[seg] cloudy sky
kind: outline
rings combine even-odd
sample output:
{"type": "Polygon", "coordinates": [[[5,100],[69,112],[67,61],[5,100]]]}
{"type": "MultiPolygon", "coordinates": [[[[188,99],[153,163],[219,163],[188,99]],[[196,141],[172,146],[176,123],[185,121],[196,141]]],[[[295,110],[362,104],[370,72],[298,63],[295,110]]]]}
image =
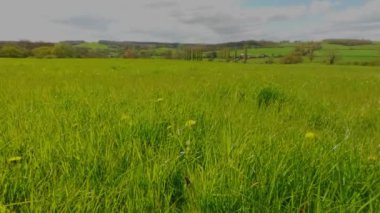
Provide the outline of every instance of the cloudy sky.
{"type": "Polygon", "coordinates": [[[0,40],[17,40],[24,39],[36,41],[86,40],[95,41],[102,39],[113,40],[179,42],[208,42],[215,43],[219,42],[254,39],[279,40],[315,40],[327,38],[352,38],[380,40],[380,0],[0,0],[0,40]]]}

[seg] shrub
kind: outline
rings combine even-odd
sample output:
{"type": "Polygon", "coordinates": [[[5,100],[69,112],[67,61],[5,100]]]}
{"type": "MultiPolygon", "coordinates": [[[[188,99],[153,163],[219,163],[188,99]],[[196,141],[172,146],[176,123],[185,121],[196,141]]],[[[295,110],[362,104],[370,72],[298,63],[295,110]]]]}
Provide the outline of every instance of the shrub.
{"type": "Polygon", "coordinates": [[[274,62],[274,61],[273,57],[269,57],[265,60],[265,64],[273,64],[274,62]]]}
{"type": "Polygon", "coordinates": [[[13,58],[22,58],[27,57],[28,53],[27,54],[27,50],[24,49],[13,45],[6,45],[0,48],[0,57],[13,58]]]}
{"type": "Polygon", "coordinates": [[[281,63],[286,64],[293,64],[302,63],[303,61],[302,56],[298,54],[294,53],[292,53],[282,58],[281,63]]]}
{"type": "Polygon", "coordinates": [[[33,49],[32,51],[32,55],[37,58],[45,58],[52,57],[53,55],[53,48],[48,46],[41,46],[43,47],[38,47],[33,49]]]}

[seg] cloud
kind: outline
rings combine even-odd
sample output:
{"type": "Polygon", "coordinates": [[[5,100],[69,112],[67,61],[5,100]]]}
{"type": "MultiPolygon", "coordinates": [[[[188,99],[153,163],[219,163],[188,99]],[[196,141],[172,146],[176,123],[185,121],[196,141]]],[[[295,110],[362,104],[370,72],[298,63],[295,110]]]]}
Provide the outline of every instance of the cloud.
{"type": "Polygon", "coordinates": [[[0,33],[0,40],[4,40],[24,38],[35,40],[47,40],[52,41],[74,39],[94,40],[103,39],[150,41],[191,42],[209,42],[214,43],[235,40],[258,39],[274,39],[278,40],[289,39],[322,39],[326,37],[342,37],[350,35],[359,36],[365,38],[380,39],[377,25],[380,21],[380,15],[378,11],[380,0],[363,0],[361,4],[349,4],[354,0],[324,0],[292,1],[300,4],[263,5],[259,7],[245,5],[248,0],[193,0],[189,1],[179,0],[83,0],[79,1],[69,0],[64,1],[52,0],[37,0],[23,2],[23,8],[16,0],[2,0],[7,7],[0,7],[0,25],[2,29],[0,33]]]}
{"type": "Polygon", "coordinates": [[[112,20],[105,18],[90,16],[82,15],[80,16],[76,16],[65,19],[63,19],[53,20],[53,22],[70,26],[71,27],[87,30],[99,31],[100,32],[107,31],[109,27],[113,22],[112,20]]]}
{"type": "Polygon", "coordinates": [[[152,0],[145,4],[146,7],[149,8],[165,8],[178,6],[178,3],[176,1],[170,0],[158,1],[154,1],[152,0]]]}

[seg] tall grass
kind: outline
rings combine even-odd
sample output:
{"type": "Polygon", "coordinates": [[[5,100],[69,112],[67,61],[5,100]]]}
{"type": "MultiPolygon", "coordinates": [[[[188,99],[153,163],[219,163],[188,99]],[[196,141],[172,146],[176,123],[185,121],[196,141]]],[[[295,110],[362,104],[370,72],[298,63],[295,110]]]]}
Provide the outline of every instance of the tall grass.
{"type": "Polygon", "coordinates": [[[358,67],[307,65],[256,65],[148,60],[0,60],[0,211],[110,212],[115,211],[146,212],[325,212],[379,212],[380,206],[380,72],[374,68],[358,67]]]}

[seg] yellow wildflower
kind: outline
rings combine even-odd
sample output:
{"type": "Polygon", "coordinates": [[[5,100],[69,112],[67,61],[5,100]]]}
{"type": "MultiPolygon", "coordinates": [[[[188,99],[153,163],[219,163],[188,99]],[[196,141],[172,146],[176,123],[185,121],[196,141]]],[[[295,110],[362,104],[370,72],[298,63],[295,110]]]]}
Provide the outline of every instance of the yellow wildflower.
{"type": "Polygon", "coordinates": [[[185,126],[189,128],[193,127],[196,123],[196,121],[194,120],[188,120],[185,124],[185,126]]]}
{"type": "Polygon", "coordinates": [[[306,139],[310,139],[311,140],[316,138],[316,133],[309,131],[310,132],[306,132],[305,137],[306,139]]]}

